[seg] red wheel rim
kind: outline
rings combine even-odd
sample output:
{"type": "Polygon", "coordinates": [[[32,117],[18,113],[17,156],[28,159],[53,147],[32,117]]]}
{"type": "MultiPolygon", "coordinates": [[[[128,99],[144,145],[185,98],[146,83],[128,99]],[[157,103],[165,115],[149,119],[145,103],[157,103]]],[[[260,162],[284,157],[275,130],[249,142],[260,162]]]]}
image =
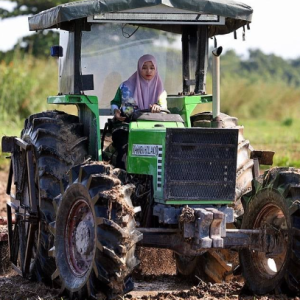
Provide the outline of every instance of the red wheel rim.
{"type": "Polygon", "coordinates": [[[65,244],[66,254],[69,266],[72,271],[75,275],[80,277],[85,275],[91,268],[95,251],[95,232],[94,234],[95,229],[94,218],[90,207],[88,203],[84,199],[80,199],[75,201],[70,210],[69,213],[65,231],[65,244]]]}

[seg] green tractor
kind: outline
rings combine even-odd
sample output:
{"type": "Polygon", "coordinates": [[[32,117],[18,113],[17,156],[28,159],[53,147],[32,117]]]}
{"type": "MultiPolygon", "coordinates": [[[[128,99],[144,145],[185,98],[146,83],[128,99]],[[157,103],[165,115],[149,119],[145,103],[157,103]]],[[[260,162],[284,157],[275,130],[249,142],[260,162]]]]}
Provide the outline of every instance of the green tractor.
{"type": "Polygon", "coordinates": [[[47,282],[60,287],[71,299],[102,298],[113,298],[134,289],[131,274],[139,262],[136,256],[136,246],[171,249],[175,254],[178,273],[187,276],[196,275],[218,282],[229,278],[235,266],[229,259],[231,252],[239,253],[239,260],[247,287],[256,294],[265,294],[275,289],[286,288],[295,293],[299,291],[300,269],[300,241],[299,226],[300,175],[298,170],[291,168],[273,168],[261,175],[259,165],[272,165],[273,152],[254,150],[243,135],[243,127],[238,125],[237,119],[220,112],[220,56],[223,48],[215,46],[210,59],[209,40],[219,35],[249,28],[253,10],[247,5],[224,0],[136,1],[111,1],[87,0],[58,6],[29,18],[29,30],[60,28],[60,45],[52,47],[51,52],[58,59],[59,71],[59,95],[48,97],[48,103],[62,106],[75,105],[79,111],[77,116],[56,110],[38,113],[28,117],[20,137],[3,137],[1,151],[12,153],[7,189],[12,201],[7,204],[10,258],[13,268],[26,278],[47,282]],[[148,111],[139,111],[130,123],[116,123],[109,111],[110,103],[118,86],[131,72],[138,57],[146,53],[156,56],[168,96],[168,111],[154,114],[148,111]],[[116,168],[116,147],[111,141],[112,132],[121,127],[128,135],[128,150],[124,158],[126,169],[116,168]],[[213,95],[206,94],[206,74],[212,64],[213,95]]]}

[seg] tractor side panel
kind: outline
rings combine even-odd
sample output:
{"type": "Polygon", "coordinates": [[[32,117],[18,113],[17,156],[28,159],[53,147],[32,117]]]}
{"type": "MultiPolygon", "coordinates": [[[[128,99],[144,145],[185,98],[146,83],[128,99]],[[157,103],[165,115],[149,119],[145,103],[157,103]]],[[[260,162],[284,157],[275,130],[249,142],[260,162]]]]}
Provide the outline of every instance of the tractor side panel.
{"type": "Polygon", "coordinates": [[[167,101],[168,105],[168,109],[174,114],[179,114],[185,122],[185,126],[190,128],[191,127],[191,121],[190,119],[192,115],[200,112],[207,111],[211,111],[212,96],[210,95],[193,95],[191,96],[168,96],[167,101]],[[203,105],[206,104],[210,104],[209,108],[203,105]]]}
{"type": "Polygon", "coordinates": [[[171,127],[175,128],[182,127],[183,123],[173,122],[157,122],[146,121],[142,122],[131,122],[130,125],[127,164],[127,173],[150,175],[153,177],[153,189],[156,202],[163,202],[163,192],[164,172],[166,128],[171,127]]]}

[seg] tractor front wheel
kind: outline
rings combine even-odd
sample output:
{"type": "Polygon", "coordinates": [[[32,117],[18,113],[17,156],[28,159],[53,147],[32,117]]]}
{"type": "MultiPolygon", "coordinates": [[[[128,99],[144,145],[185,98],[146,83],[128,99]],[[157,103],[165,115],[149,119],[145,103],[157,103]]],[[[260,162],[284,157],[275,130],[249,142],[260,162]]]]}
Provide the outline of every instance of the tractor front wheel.
{"type": "Polygon", "coordinates": [[[244,199],[247,204],[242,223],[242,228],[247,229],[258,229],[262,228],[275,230],[280,239],[280,251],[273,250],[268,253],[246,249],[240,250],[240,261],[247,288],[256,294],[264,294],[276,289],[280,291],[288,285],[291,291],[295,286],[299,291],[299,284],[300,278],[298,269],[300,264],[299,255],[298,238],[294,231],[299,231],[299,212],[298,203],[300,194],[299,190],[300,174],[298,170],[290,168],[275,168],[267,172],[261,182],[254,182],[254,188],[249,198],[245,196],[244,199]]]}
{"type": "Polygon", "coordinates": [[[55,226],[55,255],[57,270],[52,277],[59,276],[63,288],[71,299],[83,299],[92,297],[96,298],[102,295],[111,298],[129,291],[134,287],[131,278],[131,273],[138,262],[135,256],[135,246],[142,236],[135,228],[134,212],[130,197],[134,187],[129,184],[123,184],[118,177],[122,171],[100,163],[92,163],[72,170],[72,174],[77,173],[59,201],[59,206],[55,226]]]}

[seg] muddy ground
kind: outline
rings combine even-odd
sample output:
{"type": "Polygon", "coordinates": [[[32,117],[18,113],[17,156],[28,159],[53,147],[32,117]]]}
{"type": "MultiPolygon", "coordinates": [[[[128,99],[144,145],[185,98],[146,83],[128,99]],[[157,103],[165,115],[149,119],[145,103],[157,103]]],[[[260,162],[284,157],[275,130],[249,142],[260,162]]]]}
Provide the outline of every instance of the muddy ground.
{"type": "MultiPolygon", "coordinates": [[[[247,294],[244,288],[243,280],[239,278],[232,282],[228,283],[216,284],[206,283],[200,280],[196,285],[189,280],[176,276],[176,268],[174,258],[172,252],[167,250],[148,249],[140,248],[140,255],[141,263],[139,268],[134,275],[135,281],[135,290],[124,297],[125,299],[132,300],[138,299],[147,300],[157,300],[204,299],[208,300],[221,299],[231,300],[236,299],[254,300],[255,299],[266,300],[281,299],[300,300],[300,297],[289,297],[284,294],[260,296],[251,295],[247,294]]],[[[14,271],[10,269],[0,276],[0,300],[68,300],[60,295],[58,290],[48,287],[41,283],[32,282],[21,277],[14,271]]],[[[8,198],[5,193],[7,177],[7,171],[0,171],[0,216],[6,217],[6,202],[8,198]]],[[[0,260],[5,260],[5,254],[2,253],[0,260]]]]}

